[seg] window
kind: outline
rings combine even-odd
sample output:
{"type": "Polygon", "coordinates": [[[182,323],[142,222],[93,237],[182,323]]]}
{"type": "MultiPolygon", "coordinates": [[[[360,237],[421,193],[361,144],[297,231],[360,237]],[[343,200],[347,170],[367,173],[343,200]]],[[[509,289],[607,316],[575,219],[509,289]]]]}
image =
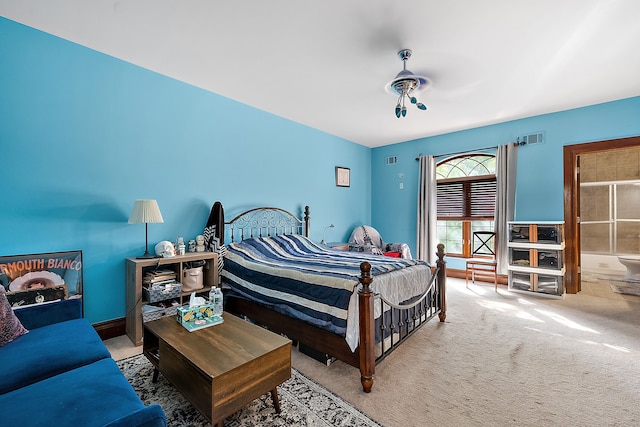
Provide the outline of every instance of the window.
{"type": "Polygon", "coordinates": [[[447,250],[447,255],[471,256],[471,236],[474,231],[493,231],[496,195],[495,156],[486,154],[468,154],[444,160],[438,164],[436,169],[437,187],[437,235],[438,241],[444,243],[447,250]]]}

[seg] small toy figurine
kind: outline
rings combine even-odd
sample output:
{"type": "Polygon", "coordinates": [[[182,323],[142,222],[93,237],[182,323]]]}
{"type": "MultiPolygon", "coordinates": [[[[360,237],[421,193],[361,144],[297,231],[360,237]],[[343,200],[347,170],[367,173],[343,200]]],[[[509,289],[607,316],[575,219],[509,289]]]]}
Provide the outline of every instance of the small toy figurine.
{"type": "Polygon", "coordinates": [[[185,253],[185,247],[184,240],[182,236],[178,236],[177,239],[175,248],[177,252],[177,255],[184,255],[185,253]]]}
{"type": "Polygon", "coordinates": [[[204,236],[202,235],[197,235],[196,238],[196,252],[203,252],[205,251],[204,240],[204,236]]]}

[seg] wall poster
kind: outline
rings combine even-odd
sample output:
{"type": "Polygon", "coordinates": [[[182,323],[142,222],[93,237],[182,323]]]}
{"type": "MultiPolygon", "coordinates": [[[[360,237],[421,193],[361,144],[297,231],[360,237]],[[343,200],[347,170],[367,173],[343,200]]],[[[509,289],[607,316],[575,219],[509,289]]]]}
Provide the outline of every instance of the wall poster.
{"type": "Polygon", "coordinates": [[[82,251],[61,252],[8,256],[0,256],[0,281],[6,290],[8,300],[13,308],[56,301],[65,299],[82,298],[83,287],[82,260],[82,251]]]}

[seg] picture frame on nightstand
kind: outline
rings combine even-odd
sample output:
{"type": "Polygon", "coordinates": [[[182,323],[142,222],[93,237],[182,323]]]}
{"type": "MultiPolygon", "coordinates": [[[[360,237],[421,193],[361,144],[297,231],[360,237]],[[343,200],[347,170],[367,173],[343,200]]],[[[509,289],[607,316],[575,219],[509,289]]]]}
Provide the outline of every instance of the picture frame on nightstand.
{"type": "Polygon", "coordinates": [[[335,171],[336,182],[336,186],[341,187],[350,187],[350,168],[336,166],[335,171]]]}

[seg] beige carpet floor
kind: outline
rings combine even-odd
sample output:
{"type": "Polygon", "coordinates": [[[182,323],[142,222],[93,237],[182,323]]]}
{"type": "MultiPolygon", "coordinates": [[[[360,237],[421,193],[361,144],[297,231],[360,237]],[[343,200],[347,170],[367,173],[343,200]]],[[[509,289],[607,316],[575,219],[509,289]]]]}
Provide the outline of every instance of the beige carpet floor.
{"type": "MultiPolygon", "coordinates": [[[[581,295],[568,295],[562,300],[509,292],[502,285],[496,294],[490,284],[476,284],[465,290],[464,281],[448,279],[448,314],[446,323],[433,322],[426,325],[378,366],[372,393],[361,392],[358,370],[336,361],[328,367],[294,351],[293,364],[295,368],[343,398],[385,426],[423,426],[428,424],[450,426],[625,426],[640,425],[640,330],[640,303],[581,295]]],[[[137,352],[136,348],[116,349],[115,340],[109,340],[113,352],[137,352]]]]}
{"type": "Polygon", "coordinates": [[[465,290],[464,281],[449,279],[448,284],[448,314],[446,323],[433,322],[425,326],[378,366],[372,393],[364,394],[359,387],[359,372],[341,363],[334,363],[329,367],[299,355],[294,360],[295,367],[386,426],[423,426],[429,424],[448,426],[623,426],[640,425],[640,315],[640,304],[581,295],[567,295],[563,301],[509,292],[502,286],[496,294],[491,285],[477,284],[465,290]]]}

